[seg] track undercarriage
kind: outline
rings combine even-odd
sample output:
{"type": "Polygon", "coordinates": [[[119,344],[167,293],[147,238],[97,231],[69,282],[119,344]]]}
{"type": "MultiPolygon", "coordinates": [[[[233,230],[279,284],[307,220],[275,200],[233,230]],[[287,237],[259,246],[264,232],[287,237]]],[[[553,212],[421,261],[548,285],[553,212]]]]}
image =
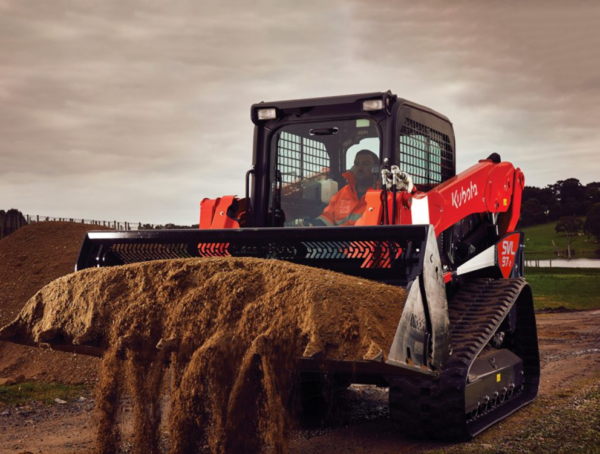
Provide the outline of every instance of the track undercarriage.
{"type": "Polygon", "coordinates": [[[498,280],[486,279],[476,279],[465,284],[449,303],[450,325],[452,352],[449,360],[442,370],[439,378],[391,377],[390,388],[390,410],[393,419],[397,421],[401,431],[414,437],[444,439],[469,439],[534,400],[538,393],[539,379],[539,359],[533,303],[529,286],[523,279],[498,280]]]}

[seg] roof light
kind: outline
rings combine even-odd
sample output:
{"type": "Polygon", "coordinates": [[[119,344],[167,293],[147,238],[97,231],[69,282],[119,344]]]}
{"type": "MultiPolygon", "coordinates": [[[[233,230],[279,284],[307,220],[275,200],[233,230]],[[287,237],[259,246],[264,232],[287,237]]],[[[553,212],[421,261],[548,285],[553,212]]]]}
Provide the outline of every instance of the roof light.
{"type": "Polygon", "coordinates": [[[258,109],[258,120],[269,120],[276,119],[277,117],[277,113],[275,108],[268,108],[264,109],[258,109]]]}
{"type": "Polygon", "coordinates": [[[363,110],[366,111],[373,111],[382,110],[383,108],[383,100],[381,99],[374,99],[370,100],[367,100],[363,101],[363,110]]]}

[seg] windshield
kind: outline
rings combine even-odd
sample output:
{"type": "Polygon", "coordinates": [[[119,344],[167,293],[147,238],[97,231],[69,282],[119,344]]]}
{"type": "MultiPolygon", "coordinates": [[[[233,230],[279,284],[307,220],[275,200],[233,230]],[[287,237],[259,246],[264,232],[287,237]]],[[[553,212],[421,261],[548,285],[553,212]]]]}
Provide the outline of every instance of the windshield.
{"type": "Polygon", "coordinates": [[[354,225],[361,216],[365,208],[364,195],[368,189],[376,185],[380,162],[380,144],[379,129],[373,120],[361,119],[295,124],[282,127],[273,136],[271,144],[271,179],[272,183],[271,204],[271,212],[282,214],[273,225],[296,226],[341,226],[354,225]]]}

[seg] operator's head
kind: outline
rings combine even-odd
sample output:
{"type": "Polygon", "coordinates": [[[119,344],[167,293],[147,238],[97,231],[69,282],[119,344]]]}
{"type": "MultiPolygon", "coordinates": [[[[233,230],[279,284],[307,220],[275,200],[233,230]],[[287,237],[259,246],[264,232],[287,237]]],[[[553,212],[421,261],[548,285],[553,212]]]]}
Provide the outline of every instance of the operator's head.
{"type": "Polygon", "coordinates": [[[371,151],[366,149],[363,149],[358,152],[355,157],[353,170],[355,175],[356,183],[360,185],[369,185],[373,184],[372,166],[379,166],[379,159],[377,155],[371,151]]]}

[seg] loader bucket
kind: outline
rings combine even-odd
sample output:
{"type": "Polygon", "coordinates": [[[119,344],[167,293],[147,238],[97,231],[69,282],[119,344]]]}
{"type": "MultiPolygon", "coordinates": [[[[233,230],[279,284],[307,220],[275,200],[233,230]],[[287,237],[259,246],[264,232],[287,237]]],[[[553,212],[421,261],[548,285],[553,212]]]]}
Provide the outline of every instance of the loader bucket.
{"type": "Polygon", "coordinates": [[[423,256],[430,226],[424,225],[404,226],[291,228],[273,228],[205,230],[164,230],[97,232],[89,232],[85,238],[76,265],[76,271],[92,267],[101,267],[164,259],[203,257],[250,257],[283,260],[397,285],[406,285],[422,273],[423,265],[423,256]]]}
{"type": "Polygon", "coordinates": [[[76,269],[111,266],[162,259],[205,257],[248,257],[283,260],[409,288],[408,296],[387,363],[394,368],[404,368],[403,373],[415,373],[437,375],[447,360],[449,353],[449,331],[448,308],[441,264],[433,227],[429,225],[396,225],[371,227],[282,228],[182,230],[161,230],[110,232],[90,232],[84,240],[76,269]]]}

